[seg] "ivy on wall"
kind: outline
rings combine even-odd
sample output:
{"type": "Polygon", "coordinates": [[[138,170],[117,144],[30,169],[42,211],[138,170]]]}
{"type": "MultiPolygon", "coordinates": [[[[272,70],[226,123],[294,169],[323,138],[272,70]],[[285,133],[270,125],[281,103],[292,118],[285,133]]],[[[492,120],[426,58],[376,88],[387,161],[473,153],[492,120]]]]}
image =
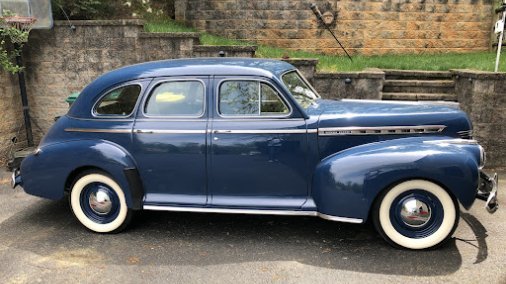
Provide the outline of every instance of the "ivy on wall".
{"type": "Polygon", "coordinates": [[[29,33],[29,29],[20,28],[10,25],[5,21],[5,17],[10,17],[15,16],[10,12],[5,10],[1,12],[0,23],[0,68],[6,71],[14,74],[19,72],[23,70],[23,67],[16,64],[16,57],[21,55],[22,49],[28,40],[29,33]]]}

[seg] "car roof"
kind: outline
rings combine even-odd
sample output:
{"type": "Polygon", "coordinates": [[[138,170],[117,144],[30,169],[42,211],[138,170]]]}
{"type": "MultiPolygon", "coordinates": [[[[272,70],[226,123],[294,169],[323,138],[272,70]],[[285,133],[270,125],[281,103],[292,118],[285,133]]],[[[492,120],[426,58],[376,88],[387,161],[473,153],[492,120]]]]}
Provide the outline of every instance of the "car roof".
{"type": "Polygon", "coordinates": [[[81,93],[69,111],[69,115],[80,117],[85,117],[89,116],[91,108],[96,100],[105,90],[128,81],[147,78],[178,76],[257,76],[270,78],[279,77],[285,72],[296,69],[292,64],[278,60],[250,58],[194,58],[192,59],[178,59],[147,62],[128,66],[111,71],[99,77],[87,86],[81,93]]]}

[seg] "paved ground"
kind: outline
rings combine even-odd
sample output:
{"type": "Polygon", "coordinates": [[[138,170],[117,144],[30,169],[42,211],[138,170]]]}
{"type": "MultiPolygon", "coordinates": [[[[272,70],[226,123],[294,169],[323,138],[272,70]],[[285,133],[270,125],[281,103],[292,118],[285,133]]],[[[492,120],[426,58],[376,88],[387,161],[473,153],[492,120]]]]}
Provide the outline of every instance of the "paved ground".
{"type": "MultiPolygon", "coordinates": [[[[70,281],[85,283],[127,283],[152,282],[174,283],[178,282],[223,283],[251,282],[260,283],[276,282],[281,283],[446,283],[506,283],[506,206],[491,216],[482,208],[483,202],[477,202],[471,211],[463,212],[459,227],[449,245],[441,249],[429,251],[407,251],[390,248],[368,225],[341,224],[313,218],[225,215],[146,212],[138,216],[128,231],[115,235],[94,234],[81,227],[73,217],[66,202],[52,202],[29,196],[20,189],[10,190],[8,173],[0,170],[0,283],[65,283],[70,281]]],[[[506,178],[502,183],[500,199],[506,205],[506,178]]]]}

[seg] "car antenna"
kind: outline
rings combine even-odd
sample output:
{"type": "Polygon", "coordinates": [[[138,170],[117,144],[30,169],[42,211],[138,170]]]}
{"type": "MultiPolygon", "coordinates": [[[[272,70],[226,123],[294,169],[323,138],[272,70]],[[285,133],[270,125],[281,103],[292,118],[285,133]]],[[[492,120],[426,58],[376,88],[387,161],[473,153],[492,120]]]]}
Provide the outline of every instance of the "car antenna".
{"type": "Polygon", "coordinates": [[[331,34],[343,50],[349,59],[353,62],[352,58],[348,53],[345,48],[338,39],[334,33],[323,19],[323,16],[318,7],[315,3],[312,3],[310,6],[311,9],[317,18],[331,34]]]}
{"type": "Polygon", "coordinates": [[[75,31],[76,29],[75,25],[72,24],[67,14],[63,8],[60,4],[56,3],[56,4],[60,9],[63,13],[63,14],[67,21],[69,26],[72,31],[75,31]]]}

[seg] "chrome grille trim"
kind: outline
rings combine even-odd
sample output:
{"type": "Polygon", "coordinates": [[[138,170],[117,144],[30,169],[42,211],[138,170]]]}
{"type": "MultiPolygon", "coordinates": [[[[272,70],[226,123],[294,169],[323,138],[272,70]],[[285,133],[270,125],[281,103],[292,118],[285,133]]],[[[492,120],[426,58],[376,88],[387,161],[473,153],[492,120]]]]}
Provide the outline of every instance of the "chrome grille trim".
{"type": "Polygon", "coordinates": [[[473,130],[467,130],[463,131],[458,131],[457,133],[460,138],[465,139],[472,139],[473,137],[473,130]]]}
{"type": "Polygon", "coordinates": [[[420,126],[392,126],[370,127],[349,127],[327,128],[322,128],[318,129],[318,134],[321,136],[335,136],[358,135],[390,135],[394,134],[398,135],[407,134],[426,134],[439,133],[443,131],[446,127],[445,125],[424,125],[420,126]]]}

